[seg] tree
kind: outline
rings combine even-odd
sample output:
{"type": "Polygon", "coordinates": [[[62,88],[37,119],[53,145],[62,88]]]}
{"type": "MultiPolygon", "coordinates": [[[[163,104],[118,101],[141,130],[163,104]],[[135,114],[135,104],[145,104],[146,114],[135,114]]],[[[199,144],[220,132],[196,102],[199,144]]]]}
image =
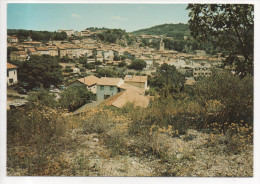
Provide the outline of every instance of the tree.
{"type": "Polygon", "coordinates": [[[60,95],[59,103],[62,108],[65,108],[69,110],[69,111],[73,111],[77,109],[83,105],[90,102],[90,101],[95,99],[95,95],[90,91],[89,91],[83,86],[72,86],[74,87],[69,87],[64,91],[63,91],[60,95]]]}
{"type": "Polygon", "coordinates": [[[127,65],[126,62],[120,62],[118,65],[118,67],[123,67],[127,65]]]}
{"type": "Polygon", "coordinates": [[[119,72],[116,71],[108,68],[98,68],[97,73],[97,77],[118,77],[119,76],[119,72]]]}
{"type": "Polygon", "coordinates": [[[63,63],[68,63],[72,60],[67,56],[62,56],[64,57],[60,58],[60,62],[63,63]]]}
{"type": "Polygon", "coordinates": [[[49,55],[44,55],[40,56],[32,55],[29,61],[23,63],[19,69],[18,76],[21,82],[22,81],[27,82],[31,84],[33,86],[39,86],[48,87],[51,85],[58,85],[62,83],[63,79],[62,74],[61,65],[59,65],[58,60],[57,58],[49,55]]]}
{"type": "Polygon", "coordinates": [[[146,66],[146,62],[144,60],[138,59],[137,60],[133,60],[130,66],[129,67],[130,69],[143,70],[143,68],[147,67],[146,66]]]}
{"type": "Polygon", "coordinates": [[[98,60],[96,62],[95,60],[95,65],[102,65],[102,62],[98,60]]]}
{"type": "Polygon", "coordinates": [[[161,90],[161,94],[162,92],[165,96],[166,94],[167,93],[171,94],[173,93],[182,90],[184,83],[185,80],[183,75],[177,71],[176,67],[175,66],[171,66],[165,63],[158,68],[158,70],[154,76],[154,77],[149,78],[149,82],[151,87],[158,89],[156,90],[161,90]]]}
{"type": "Polygon", "coordinates": [[[117,55],[114,56],[114,61],[119,61],[120,59],[121,58],[117,55]]]}
{"type": "Polygon", "coordinates": [[[67,39],[67,33],[66,32],[63,32],[59,33],[55,33],[54,38],[54,40],[63,40],[67,39]]]}
{"type": "Polygon", "coordinates": [[[187,8],[190,10],[189,17],[190,17],[189,24],[191,35],[197,40],[203,42],[209,41],[214,45],[221,47],[225,50],[224,54],[228,56],[225,63],[227,65],[232,65],[234,64],[236,72],[242,77],[246,76],[248,74],[253,76],[253,64],[254,56],[253,52],[254,44],[254,6],[250,4],[189,4],[187,8]],[[242,60],[238,58],[238,55],[243,55],[244,59],[242,60]]]}

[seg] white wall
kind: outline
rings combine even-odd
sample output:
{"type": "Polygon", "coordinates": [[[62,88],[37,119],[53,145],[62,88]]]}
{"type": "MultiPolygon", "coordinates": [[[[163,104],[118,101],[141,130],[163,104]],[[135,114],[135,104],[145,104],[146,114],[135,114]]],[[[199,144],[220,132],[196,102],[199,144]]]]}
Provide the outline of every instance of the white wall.
{"type": "Polygon", "coordinates": [[[112,86],[104,86],[104,89],[102,90],[100,85],[97,85],[97,101],[103,101],[105,99],[105,95],[108,95],[112,96],[118,93],[118,88],[117,86],[113,86],[112,85],[113,89],[112,91],[110,87],[112,86]]]}
{"type": "Polygon", "coordinates": [[[10,69],[8,70],[7,71],[7,76],[8,74],[7,79],[7,85],[9,86],[17,83],[18,82],[17,77],[17,69],[10,69]],[[13,79],[13,83],[10,83],[10,79],[13,79]]]}

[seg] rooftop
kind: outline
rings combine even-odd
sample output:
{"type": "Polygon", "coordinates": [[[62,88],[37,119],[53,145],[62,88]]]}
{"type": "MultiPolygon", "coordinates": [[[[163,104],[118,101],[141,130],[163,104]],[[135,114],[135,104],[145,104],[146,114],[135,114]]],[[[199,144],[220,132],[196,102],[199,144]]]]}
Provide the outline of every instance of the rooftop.
{"type": "Polygon", "coordinates": [[[115,95],[114,95],[107,99],[103,102],[102,101],[102,105],[112,105],[116,107],[121,108],[127,104],[128,103],[133,103],[135,107],[136,106],[137,106],[145,108],[149,105],[149,98],[143,95],[141,95],[136,91],[133,89],[128,89],[126,90],[121,92],[115,95]]]}
{"type": "Polygon", "coordinates": [[[145,83],[147,81],[148,77],[146,76],[138,76],[126,75],[124,79],[125,82],[136,82],[145,83]]]}
{"type": "Polygon", "coordinates": [[[7,69],[11,69],[18,68],[18,67],[12,64],[7,62],[7,69]]]}
{"type": "Polygon", "coordinates": [[[39,51],[48,51],[50,50],[46,47],[36,47],[36,50],[39,51]]]}
{"type": "Polygon", "coordinates": [[[99,78],[93,75],[89,76],[86,76],[88,77],[78,79],[78,81],[82,82],[83,84],[85,80],[85,84],[88,86],[91,86],[95,84],[97,84],[97,83],[99,79],[99,78]]]}
{"type": "Polygon", "coordinates": [[[118,86],[121,80],[122,82],[122,79],[120,78],[114,78],[102,77],[98,80],[97,85],[103,85],[114,86],[118,86]]]}

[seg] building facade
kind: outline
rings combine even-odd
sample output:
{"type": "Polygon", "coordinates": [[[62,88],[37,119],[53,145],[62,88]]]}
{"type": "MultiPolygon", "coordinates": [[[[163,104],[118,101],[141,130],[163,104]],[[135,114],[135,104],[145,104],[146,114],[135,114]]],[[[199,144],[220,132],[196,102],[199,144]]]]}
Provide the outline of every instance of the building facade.
{"type": "Polygon", "coordinates": [[[10,86],[16,84],[18,81],[17,75],[17,71],[18,67],[14,65],[7,62],[7,86],[10,86]]]}

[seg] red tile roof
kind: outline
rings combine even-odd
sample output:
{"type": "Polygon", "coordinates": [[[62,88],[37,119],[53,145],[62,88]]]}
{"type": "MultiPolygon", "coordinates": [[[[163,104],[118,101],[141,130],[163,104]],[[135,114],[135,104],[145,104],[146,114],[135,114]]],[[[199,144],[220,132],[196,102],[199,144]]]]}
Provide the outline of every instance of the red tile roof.
{"type": "Polygon", "coordinates": [[[114,86],[118,86],[120,82],[122,79],[120,78],[114,78],[102,77],[98,80],[97,85],[103,85],[114,86]]]}
{"type": "Polygon", "coordinates": [[[130,81],[128,82],[134,82],[145,83],[147,81],[148,77],[146,76],[136,76],[126,75],[124,79],[125,83],[126,82],[130,81]]]}
{"type": "Polygon", "coordinates": [[[7,62],[7,69],[11,69],[18,68],[18,67],[12,64],[7,62]]]}
{"type": "Polygon", "coordinates": [[[87,86],[91,86],[95,84],[96,84],[99,79],[100,78],[93,76],[95,75],[90,75],[92,76],[88,76],[84,78],[86,79],[82,78],[81,78],[77,80],[83,83],[84,83],[84,81],[87,86]]]}

